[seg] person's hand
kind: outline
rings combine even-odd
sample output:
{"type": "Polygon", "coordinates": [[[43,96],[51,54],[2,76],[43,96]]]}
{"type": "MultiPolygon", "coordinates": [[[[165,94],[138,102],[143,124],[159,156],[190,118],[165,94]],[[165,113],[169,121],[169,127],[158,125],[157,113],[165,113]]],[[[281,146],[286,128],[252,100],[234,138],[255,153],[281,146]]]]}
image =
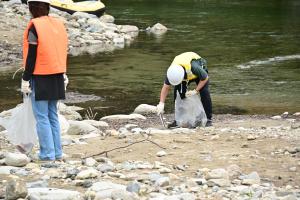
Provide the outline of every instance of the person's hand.
{"type": "Polygon", "coordinates": [[[190,97],[194,95],[198,94],[198,91],[194,89],[195,90],[190,90],[186,92],[185,96],[188,97],[190,97]]]}
{"type": "Polygon", "coordinates": [[[67,86],[69,82],[69,80],[66,74],[63,74],[64,79],[64,83],[65,91],[66,91],[67,86]]]}
{"type": "Polygon", "coordinates": [[[21,84],[21,92],[26,94],[30,94],[32,91],[30,87],[30,85],[29,81],[26,81],[22,79],[21,84]]]}
{"type": "Polygon", "coordinates": [[[157,106],[157,114],[159,115],[164,113],[164,103],[163,102],[159,102],[159,104],[157,106]]]}

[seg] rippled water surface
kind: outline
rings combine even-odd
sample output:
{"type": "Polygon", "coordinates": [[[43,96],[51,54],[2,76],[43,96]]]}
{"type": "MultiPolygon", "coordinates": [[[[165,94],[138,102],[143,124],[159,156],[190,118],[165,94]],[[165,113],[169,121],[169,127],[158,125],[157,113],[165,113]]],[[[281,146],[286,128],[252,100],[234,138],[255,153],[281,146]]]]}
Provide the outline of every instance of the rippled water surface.
{"type": "MultiPolygon", "coordinates": [[[[267,1],[253,0],[230,0],[226,1],[196,0],[108,0],[103,2],[107,5],[107,12],[115,16],[117,24],[133,24],[142,29],[159,22],[167,26],[169,30],[163,37],[155,37],[142,32],[134,43],[122,50],[116,50],[110,53],[102,53],[92,56],[84,56],[69,58],[69,72],[70,84],[69,91],[102,97],[98,100],[77,104],[86,107],[94,107],[100,115],[132,112],[135,107],[141,103],[156,104],[159,100],[159,94],[167,68],[175,55],[187,51],[195,51],[207,60],[211,81],[211,90],[215,113],[261,113],[274,114],[286,111],[293,112],[300,111],[300,0],[271,0],[267,1]]],[[[0,72],[1,80],[1,107],[5,108],[12,107],[15,103],[20,101],[20,96],[16,91],[18,82],[10,79],[11,72],[0,72]]],[[[172,108],[171,95],[169,95],[167,108],[170,112],[172,108]]]]}

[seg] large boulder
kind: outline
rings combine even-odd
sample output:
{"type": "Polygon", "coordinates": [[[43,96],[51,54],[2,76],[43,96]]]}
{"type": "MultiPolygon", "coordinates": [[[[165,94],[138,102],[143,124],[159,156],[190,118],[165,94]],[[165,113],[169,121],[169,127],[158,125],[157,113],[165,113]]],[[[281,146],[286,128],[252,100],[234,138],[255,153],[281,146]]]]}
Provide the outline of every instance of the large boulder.
{"type": "Polygon", "coordinates": [[[156,106],[145,104],[141,104],[135,108],[134,113],[141,114],[153,114],[157,113],[157,109],[156,106]]]}
{"type": "Polygon", "coordinates": [[[119,25],[121,26],[117,26],[119,27],[119,31],[122,33],[124,33],[130,35],[131,37],[135,37],[138,36],[139,31],[138,27],[130,25],[119,25]]]}
{"type": "Polygon", "coordinates": [[[5,164],[9,166],[20,167],[26,166],[30,161],[30,160],[25,154],[15,153],[7,153],[5,157],[5,164]]]}
{"type": "Polygon", "coordinates": [[[59,113],[65,117],[66,119],[71,120],[80,120],[82,119],[81,115],[77,112],[77,109],[70,106],[68,106],[62,103],[59,103],[58,107],[59,113]]]}
{"type": "Polygon", "coordinates": [[[68,121],[70,125],[70,126],[67,133],[69,135],[80,135],[91,134],[91,133],[95,134],[99,134],[101,133],[100,130],[89,124],[83,121],[76,121],[70,120],[68,121]]]}
{"type": "Polygon", "coordinates": [[[157,35],[161,35],[167,32],[168,28],[167,30],[167,27],[159,23],[155,24],[154,26],[150,27],[147,28],[146,31],[153,34],[157,35]]]}

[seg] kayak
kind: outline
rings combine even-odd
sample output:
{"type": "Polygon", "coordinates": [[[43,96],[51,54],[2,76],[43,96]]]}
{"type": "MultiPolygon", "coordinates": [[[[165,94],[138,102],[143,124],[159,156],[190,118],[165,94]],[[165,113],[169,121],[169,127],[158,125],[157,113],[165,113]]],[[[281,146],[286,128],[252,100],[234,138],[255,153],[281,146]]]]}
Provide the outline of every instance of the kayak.
{"type": "Polygon", "coordinates": [[[90,1],[74,2],[71,0],[51,0],[51,7],[55,8],[59,10],[67,12],[67,13],[72,14],[76,12],[83,12],[91,14],[93,14],[99,17],[100,16],[104,13],[105,9],[105,5],[99,0],[94,1],[90,1]]]}

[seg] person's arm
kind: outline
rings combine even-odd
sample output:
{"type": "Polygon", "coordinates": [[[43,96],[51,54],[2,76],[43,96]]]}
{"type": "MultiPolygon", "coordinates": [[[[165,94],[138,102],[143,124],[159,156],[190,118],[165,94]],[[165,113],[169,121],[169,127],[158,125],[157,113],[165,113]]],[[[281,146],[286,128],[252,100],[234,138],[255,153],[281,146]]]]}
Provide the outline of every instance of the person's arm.
{"type": "Polygon", "coordinates": [[[28,52],[26,60],[25,70],[22,77],[24,81],[29,81],[31,78],[34,71],[35,66],[36,62],[37,52],[37,45],[38,47],[37,40],[37,34],[34,26],[32,26],[29,30],[28,36],[28,40],[29,44],[28,52]]]}
{"type": "Polygon", "coordinates": [[[192,65],[192,69],[191,69],[193,74],[195,74],[199,79],[200,80],[195,90],[198,92],[203,88],[208,81],[209,79],[209,77],[206,71],[205,71],[197,60],[193,60],[191,64],[192,65]]]}
{"type": "Polygon", "coordinates": [[[160,97],[160,101],[158,105],[157,106],[157,114],[159,115],[164,113],[164,111],[165,101],[168,94],[171,86],[167,77],[166,78],[164,84],[161,90],[160,97]]]}
{"type": "Polygon", "coordinates": [[[164,83],[164,84],[161,90],[160,97],[160,102],[165,103],[166,98],[169,92],[171,86],[164,83]]]}

